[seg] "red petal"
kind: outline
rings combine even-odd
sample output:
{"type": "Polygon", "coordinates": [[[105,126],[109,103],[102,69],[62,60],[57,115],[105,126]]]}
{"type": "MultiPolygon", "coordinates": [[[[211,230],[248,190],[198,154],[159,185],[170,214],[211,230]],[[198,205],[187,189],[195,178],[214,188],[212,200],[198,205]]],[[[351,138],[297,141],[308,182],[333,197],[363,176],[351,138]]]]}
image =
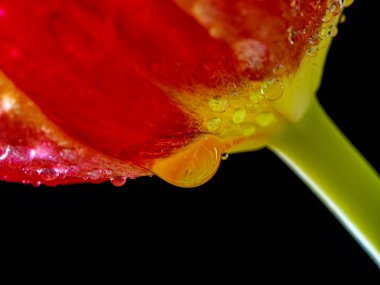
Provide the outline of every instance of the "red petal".
{"type": "MultiPolygon", "coordinates": [[[[184,145],[202,132],[196,117],[190,116],[180,104],[170,96],[174,92],[178,93],[200,86],[212,88],[222,85],[237,84],[246,79],[256,80],[269,76],[276,65],[284,64],[289,73],[297,67],[307,47],[310,36],[319,28],[327,1],[312,0],[308,1],[274,0],[270,1],[248,0],[229,1],[155,0],[53,0],[49,1],[29,0],[2,0],[0,6],[0,68],[15,85],[36,103],[46,117],[63,131],[66,139],[75,144],[85,145],[98,152],[131,165],[144,166],[153,159],[163,156],[184,145]],[[289,32],[294,37],[289,42],[289,32]]],[[[8,146],[15,147],[20,146],[29,147],[50,140],[41,137],[38,123],[26,124],[26,115],[19,114],[16,119],[0,113],[1,146],[4,155],[8,146]]],[[[3,166],[2,172],[10,172],[3,166]]],[[[19,155],[26,159],[25,154],[19,155]]]]}

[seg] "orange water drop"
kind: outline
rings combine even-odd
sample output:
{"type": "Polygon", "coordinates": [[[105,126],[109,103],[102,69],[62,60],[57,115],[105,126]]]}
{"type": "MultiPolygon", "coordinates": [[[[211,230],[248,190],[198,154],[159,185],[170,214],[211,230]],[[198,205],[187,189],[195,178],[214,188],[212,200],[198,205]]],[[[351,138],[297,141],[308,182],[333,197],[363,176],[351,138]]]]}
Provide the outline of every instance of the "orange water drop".
{"type": "Polygon", "coordinates": [[[205,183],[213,177],[217,170],[220,164],[222,152],[222,144],[216,136],[210,135],[203,135],[184,148],[171,155],[172,156],[162,159],[156,160],[151,167],[151,171],[164,180],[176,186],[186,188],[196,187],[205,183]]]}

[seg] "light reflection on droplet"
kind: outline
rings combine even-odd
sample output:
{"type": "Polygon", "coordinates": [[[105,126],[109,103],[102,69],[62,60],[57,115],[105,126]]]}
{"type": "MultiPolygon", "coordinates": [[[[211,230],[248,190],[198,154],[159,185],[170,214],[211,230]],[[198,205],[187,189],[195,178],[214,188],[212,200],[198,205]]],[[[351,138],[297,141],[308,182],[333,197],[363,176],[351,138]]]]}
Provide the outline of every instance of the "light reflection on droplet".
{"type": "Polygon", "coordinates": [[[229,158],[229,154],[228,153],[224,153],[221,155],[221,159],[225,161],[229,158]]]}

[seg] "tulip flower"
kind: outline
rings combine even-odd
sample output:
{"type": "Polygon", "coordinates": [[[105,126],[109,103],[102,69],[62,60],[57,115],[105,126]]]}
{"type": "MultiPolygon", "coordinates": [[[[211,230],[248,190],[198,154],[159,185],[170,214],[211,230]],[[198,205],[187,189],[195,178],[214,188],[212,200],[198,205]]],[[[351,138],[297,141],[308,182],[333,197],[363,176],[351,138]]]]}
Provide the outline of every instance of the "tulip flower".
{"type": "Polygon", "coordinates": [[[314,96],[319,86],[326,55],[344,7],[353,1],[327,0],[238,0],[234,1],[220,0],[128,0],[54,0],[50,1],[24,0],[2,0],[0,6],[0,180],[54,186],[59,184],[112,182],[116,186],[122,186],[127,179],[155,174],[170,183],[182,187],[195,187],[208,181],[216,172],[222,158],[228,154],[269,147],[299,175],[357,239],[375,261],[380,263],[380,185],[378,175],[343,136],[325,114],[314,96]]]}

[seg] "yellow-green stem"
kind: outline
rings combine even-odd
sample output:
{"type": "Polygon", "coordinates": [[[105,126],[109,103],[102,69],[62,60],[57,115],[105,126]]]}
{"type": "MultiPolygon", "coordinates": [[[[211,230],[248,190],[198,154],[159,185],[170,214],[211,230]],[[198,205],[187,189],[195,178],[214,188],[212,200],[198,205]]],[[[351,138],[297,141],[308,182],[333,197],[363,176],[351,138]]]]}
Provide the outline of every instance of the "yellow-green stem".
{"type": "Polygon", "coordinates": [[[297,173],[363,247],[380,268],[380,181],[379,176],[376,172],[339,130],[320,106],[315,98],[306,113],[298,122],[291,124],[278,136],[272,141],[269,147],[274,152],[297,173]]]}

